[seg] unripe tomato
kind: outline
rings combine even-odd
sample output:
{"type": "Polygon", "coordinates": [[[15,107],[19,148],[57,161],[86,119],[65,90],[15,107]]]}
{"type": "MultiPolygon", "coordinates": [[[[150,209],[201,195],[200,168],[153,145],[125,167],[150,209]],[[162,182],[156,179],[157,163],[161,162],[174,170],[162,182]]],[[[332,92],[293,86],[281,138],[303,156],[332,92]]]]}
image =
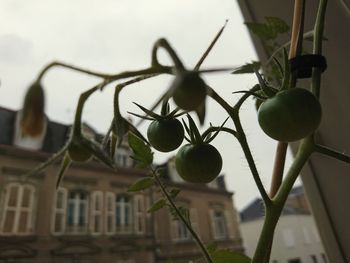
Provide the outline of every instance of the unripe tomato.
{"type": "Polygon", "coordinates": [[[178,173],[185,181],[195,183],[208,183],[215,179],[219,174],[222,168],[222,159],[220,154],[216,148],[209,144],[203,143],[201,144],[187,144],[181,147],[176,155],[175,160],[176,169],[178,173]]]}
{"type": "Polygon", "coordinates": [[[320,123],[321,119],[321,106],[317,98],[308,90],[300,88],[294,88],[285,90],[278,93],[274,96],[266,100],[260,105],[258,113],[258,120],[261,127],[266,134],[272,138],[279,141],[288,142],[299,140],[309,135],[316,130],[320,123]]]}
{"type": "Polygon", "coordinates": [[[189,111],[197,109],[205,100],[206,96],[206,85],[204,81],[197,72],[188,71],[188,72],[181,73],[176,76],[174,81],[172,84],[171,88],[173,92],[172,96],[177,106],[184,110],[189,111]]]}
{"type": "Polygon", "coordinates": [[[147,132],[147,136],[150,143],[156,150],[163,152],[168,152],[174,150],[180,146],[184,138],[184,130],[182,125],[180,121],[176,119],[162,119],[158,120],[154,120],[149,126],[147,132]]]}
{"type": "Polygon", "coordinates": [[[72,161],[81,162],[85,162],[92,158],[92,154],[86,149],[79,145],[73,142],[68,148],[68,154],[72,161]]]}

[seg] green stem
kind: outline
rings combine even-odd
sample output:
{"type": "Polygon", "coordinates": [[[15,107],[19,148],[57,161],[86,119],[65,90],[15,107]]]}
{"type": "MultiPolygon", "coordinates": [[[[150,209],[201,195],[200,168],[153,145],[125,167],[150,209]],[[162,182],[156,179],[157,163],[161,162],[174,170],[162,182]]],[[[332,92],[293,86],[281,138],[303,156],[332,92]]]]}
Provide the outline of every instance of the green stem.
{"type": "Polygon", "coordinates": [[[203,242],[197,234],[193,229],[191,225],[188,221],[179,210],[175,204],[171,197],[165,188],[165,187],[159,178],[156,172],[152,168],[152,171],[153,175],[163,194],[166,198],[170,205],[174,210],[176,213],[178,217],[184,224],[191,234],[197,244],[201,250],[203,255],[207,262],[208,263],[214,263],[214,262],[205,246],[203,242]]]}
{"type": "Polygon", "coordinates": [[[237,137],[237,134],[235,130],[225,127],[218,127],[213,126],[209,127],[204,133],[203,131],[202,137],[204,138],[209,134],[213,132],[218,131],[218,130],[221,131],[228,133],[236,137],[237,137]]]}
{"type": "Polygon", "coordinates": [[[316,151],[323,154],[334,158],[341,161],[348,163],[350,163],[350,156],[344,154],[340,152],[334,150],[330,148],[320,145],[315,145],[315,151],[316,151]]]}
{"type": "MultiPolygon", "coordinates": [[[[270,206],[271,201],[262,183],[252,155],[248,144],[246,138],[243,128],[240,121],[239,114],[239,108],[243,103],[251,94],[244,94],[235,106],[236,107],[231,107],[221,96],[214,91],[211,87],[207,86],[209,96],[210,96],[219,104],[225,109],[233,121],[235,125],[236,129],[236,136],[241,146],[244,153],[250,169],[258,189],[266,207],[270,206]]],[[[259,87],[255,86],[252,90],[253,91],[259,87]]]]}
{"type": "Polygon", "coordinates": [[[80,136],[81,134],[81,124],[82,114],[83,108],[87,99],[97,90],[99,89],[100,85],[97,85],[90,89],[80,95],[76,110],[74,122],[73,127],[73,137],[76,136],[80,136]]]}
{"type": "Polygon", "coordinates": [[[111,77],[112,75],[97,72],[81,68],[82,67],[79,67],[65,63],[57,61],[54,61],[43,68],[41,72],[39,74],[37,80],[39,83],[48,70],[56,66],[58,66],[76,71],[90,75],[97,77],[103,78],[105,79],[111,77]]]}
{"type": "MultiPolygon", "coordinates": [[[[320,0],[319,7],[317,14],[314,31],[313,52],[315,54],[322,55],[322,44],[324,28],[326,10],[327,4],[327,0],[320,0]]],[[[320,94],[321,80],[321,76],[322,72],[321,69],[317,68],[313,68],[312,81],[311,88],[316,97],[319,98],[320,94]]]]}
{"type": "Polygon", "coordinates": [[[273,234],[279,218],[283,210],[284,205],[293,186],[301,170],[314,150],[314,145],[312,137],[308,137],[302,141],[295,159],[288,172],[285,179],[279,189],[275,197],[272,201],[272,205],[266,208],[266,214],[262,230],[255,253],[253,258],[252,263],[261,263],[264,258],[265,258],[267,249],[268,249],[273,239],[273,234]]]}

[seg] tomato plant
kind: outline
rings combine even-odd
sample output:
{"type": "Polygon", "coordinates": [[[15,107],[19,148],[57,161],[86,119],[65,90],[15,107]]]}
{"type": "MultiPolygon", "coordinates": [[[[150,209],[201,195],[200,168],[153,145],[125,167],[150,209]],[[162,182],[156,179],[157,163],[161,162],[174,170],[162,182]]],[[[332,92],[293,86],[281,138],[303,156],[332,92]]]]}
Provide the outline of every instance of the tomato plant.
{"type": "MultiPolygon", "coordinates": [[[[289,69],[289,57],[301,56],[301,42],[294,36],[303,36],[302,26],[293,26],[292,39],[290,44],[291,48],[289,55],[284,51],[284,68],[280,64],[276,55],[281,49],[276,50],[267,63],[272,60],[276,61],[277,72],[272,76],[276,83],[283,83],[278,90],[265,82],[272,78],[257,74],[260,83],[240,97],[236,104],[232,105],[206,84],[199,74],[210,70],[198,70],[201,64],[220,35],[221,30],[192,71],[187,71],[173,49],[165,39],[161,39],[155,43],[152,52],[152,62],[150,67],[135,71],[127,71],[117,74],[103,74],[56,62],[45,67],[38,77],[38,82],[50,67],[59,65],[102,78],[99,84],[80,95],[75,118],[75,135],[83,137],[81,133],[81,116],[84,104],[88,97],[96,91],[115,81],[128,78],[128,80],[116,86],[114,98],[118,98],[119,94],[124,87],[136,82],[163,74],[172,74],[176,77],[171,85],[154,107],[163,101],[162,111],[159,115],[137,104],[139,108],[145,112],[147,116],[133,115],[152,121],[147,130],[148,142],[137,129],[125,120],[120,112],[119,103],[114,103],[114,116],[110,128],[102,142],[84,140],[84,144],[72,141],[68,148],[64,148],[42,165],[35,169],[37,173],[64,155],[60,175],[64,173],[70,162],[65,156],[69,157],[74,161],[86,161],[93,155],[113,169],[115,168],[114,158],[120,144],[113,144],[113,135],[121,142],[125,134],[129,131],[129,144],[134,153],[133,158],[149,169],[150,173],[133,187],[132,191],[143,190],[154,185],[158,186],[164,197],[155,202],[149,211],[155,211],[163,207],[171,208],[188,229],[200,248],[207,263],[214,263],[213,257],[193,229],[186,215],[178,208],[173,200],[180,191],[168,190],[161,177],[161,169],[152,165],[153,155],[150,145],[160,151],[171,151],[180,146],[184,138],[189,142],[180,148],[175,157],[176,170],[185,181],[196,183],[209,183],[219,175],[222,167],[222,158],[217,149],[209,143],[222,131],[230,133],[239,142],[254,180],[264,203],[266,216],[253,259],[244,259],[239,262],[268,263],[274,231],[288,196],[302,168],[312,153],[319,152],[350,164],[350,156],[343,154],[317,143],[314,139],[313,133],[319,125],[322,113],[318,99],[321,86],[321,69],[313,66],[312,92],[295,87],[297,75],[289,69]],[[262,100],[258,113],[258,120],[261,127],[267,135],[279,141],[274,170],[272,174],[271,193],[267,192],[263,184],[240,119],[240,111],[242,104],[252,95],[262,100]],[[234,128],[224,127],[225,122],[219,127],[210,126],[202,135],[188,113],[188,125],[175,119],[185,112],[178,113],[178,108],[169,113],[168,99],[172,98],[177,106],[186,111],[195,110],[200,121],[205,117],[205,100],[207,95],[223,108],[231,120],[234,128]],[[285,155],[288,143],[283,143],[293,141],[302,139],[294,161],[283,180],[285,155]],[[160,47],[165,48],[173,60],[174,66],[164,66],[159,63],[156,50],[160,47]],[[185,128],[188,138],[184,133],[185,128]]],[[[273,40],[273,49],[276,45],[275,39],[279,33],[284,33],[286,28],[281,21],[269,17],[268,24],[246,24],[265,40],[273,40]]],[[[320,1],[316,25],[313,35],[314,47],[313,53],[322,56],[322,38],[326,1],[320,1]]],[[[257,73],[262,62],[246,65],[231,73],[257,73]]],[[[296,6],[295,16],[301,19],[304,13],[301,4],[296,6]]],[[[224,262],[230,261],[225,257],[224,262]]]]}
{"type": "Polygon", "coordinates": [[[266,134],[272,138],[279,141],[290,142],[299,140],[309,135],[316,130],[320,123],[321,117],[321,107],[317,98],[308,90],[300,88],[294,88],[281,91],[274,96],[266,100],[260,105],[258,113],[258,120],[261,127],[266,134]]]}

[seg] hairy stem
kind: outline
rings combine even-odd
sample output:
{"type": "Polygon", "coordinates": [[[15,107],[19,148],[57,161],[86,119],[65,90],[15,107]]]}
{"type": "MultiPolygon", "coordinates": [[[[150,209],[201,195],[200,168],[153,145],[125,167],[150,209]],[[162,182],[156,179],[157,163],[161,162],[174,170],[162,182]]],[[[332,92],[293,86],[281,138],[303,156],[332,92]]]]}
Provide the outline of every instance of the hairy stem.
{"type": "Polygon", "coordinates": [[[203,255],[207,262],[208,263],[214,263],[214,262],[211,257],[203,242],[197,234],[193,229],[191,225],[188,221],[179,210],[175,204],[171,197],[165,188],[165,187],[159,178],[156,172],[152,168],[153,177],[154,177],[162,192],[165,197],[169,203],[176,213],[178,217],[184,224],[189,231],[202,252],[203,255]]]}
{"type": "Polygon", "coordinates": [[[269,206],[271,202],[262,183],[252,155],[248,144],[246,138],[243,128],[240,121],[239,114],[239,108],[242,104],[251,94],[244,94],[235,107],[231,107],[221,96],[214,91],[211,87],[207,86],[209,96],[210,96],[219,104],[225,109],[233,121],[235,125],[236,129],[236,137],[238,140],[244,153],[250,169],[258,189],[266,206],[269,206]]]}
{"type": "Polygon", "coordinates": [[[252,262],[253,263],[261,263],[266,257],[266,251],[270,246],[273,239],[273,234],[279,218],[283,210],[284,205],[293,186],[301,170],[314,150],[314,145],[312,137],[308,137],[302,141],[297,154],[294,161],[289,170],[284,181],[272,202],[273,206],[267,207],[266,212],[264,224],[252,262]]]}

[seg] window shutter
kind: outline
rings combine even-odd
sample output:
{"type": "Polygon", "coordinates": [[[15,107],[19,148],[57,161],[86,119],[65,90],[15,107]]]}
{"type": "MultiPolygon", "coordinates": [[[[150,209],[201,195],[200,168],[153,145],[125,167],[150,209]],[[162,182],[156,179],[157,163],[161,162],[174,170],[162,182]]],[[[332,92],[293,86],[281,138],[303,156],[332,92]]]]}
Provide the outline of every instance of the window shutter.
{"type": "Polygon", "coordinates": [[[145,218],[144,211],[145,213],[144,206],[144,199],[143,195],[135,195],[134,198],[134,230],[136,234],[144,234],[145,232],[145,218]]]}
{"type": "Polygon", "coordinates": [[[105,196],[105,210],[104,208],[105,214],[105,233],[110,235],[115,233],[115,225],[116,227],[115,218],[115,194],[111,192],[107,192],[105,196]]]}
{"type": "Polygon", "coordinates": [[[90,230],[92,234],[101,234],[102,232],[102,208],[103,210],[102,192],[100,191],[94,191],[91,195],[91,200],[90,221],[90,230]]]}
{"type": "Polygon", "coordinates": [[[54,201],[54,207],[52,221],[52,233],[55,234],[62,234],[65,232],[66,228],[66,219],[67,199],[67,189],[63,188],[59,188],[56,192],[55,198],[54,201]]]}
{"type": "Polygon", "coordinates": [[[1,233],[6,234],[10,234],[14,233],[15,229],[15,220],[17,212],[16,213],[19,200],[19,197],[20,185],[16,183],[11,183],[6,186],[5,191],[5,199],[3,212],[2,217],[1,226],[1,233]]]}
{"type": "Polygon", "coordinates": [[[233,221],[232,223],[233,219],[231,215],[230,215],[229,211],[224,211],[225,219],[227,230],[227,236],[231,239],[233,239],[235,236],[234,237],[233,221]]]}

